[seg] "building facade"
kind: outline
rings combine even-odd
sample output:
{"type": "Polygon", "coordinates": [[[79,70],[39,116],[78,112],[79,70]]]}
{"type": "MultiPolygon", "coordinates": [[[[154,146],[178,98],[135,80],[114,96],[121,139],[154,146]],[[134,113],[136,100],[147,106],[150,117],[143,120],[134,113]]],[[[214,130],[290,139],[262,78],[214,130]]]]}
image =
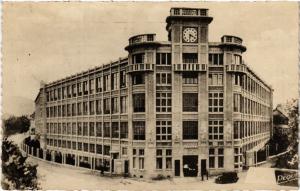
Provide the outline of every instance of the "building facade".
{"type": "Polygon", "coordinates": [[[138,177],[151,177],[161,174],[167,176],[199,176],[206,171],[213,174],[229,170],[241,170],[242,166],[252,165],[251,151],[264,146],[272,133],[272,88],[256,75],[243,60],[243,54],[246,50],[241,38],[234,36],[224,35],[219,42],[208,42],[209,26],[213,19],[208,13],[208,9],[180,8],[171,8],[170,14],[166,19],[168,35],[168,41],[163,42],[155,40],[155,34],[144,34],[131,37],[125,49],[128,53],[128,58],[121,58],[114,62],[91,69],[48,84],[43,84],[35,101],[36,105],[36,127],[41,134],[41,142],[42,148],[61,155],[63,164],[72,159],[75,166],[87,166],[92,169],[99,169],[100,164],[105,164],[107,173],[115,174],[128,174],[138,177]]]}

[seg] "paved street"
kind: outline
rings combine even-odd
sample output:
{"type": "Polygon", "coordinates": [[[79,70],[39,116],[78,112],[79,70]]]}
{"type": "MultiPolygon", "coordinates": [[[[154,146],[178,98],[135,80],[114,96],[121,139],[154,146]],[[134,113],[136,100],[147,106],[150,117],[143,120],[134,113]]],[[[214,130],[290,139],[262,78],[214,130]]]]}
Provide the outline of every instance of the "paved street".
{"type": "MultiPolygon", "coordinates": [[[[38,163],[38,174],[42,189],[65,189],[69,190],[80,189],[86,189],[90,190],[95,189],[124,190],[214,190],[255,189],[290,190],[298,190],[294,187],[290,187],[274,185],[273,186],[267,185],[246,184],[244,181],[247,174],[246,172],[239,173],[240,180],[235,184],[227,184],[223,185],[214,183],[214,178],[211,178],[203,182],[198,178],[174,178],[171,180],[156,181],[136,179],[126,178],[120,178],[116,177],[112,178],[108,177],[102,177],[98,174],[96,174],[84,169],[77,169],[58,165],[36,159],[29,158],[29,161],[33,163],[38,163]]],[[[267,179],[269,177],[259,177],[259,174],[256,178],[263,178],[267,179]]]]}

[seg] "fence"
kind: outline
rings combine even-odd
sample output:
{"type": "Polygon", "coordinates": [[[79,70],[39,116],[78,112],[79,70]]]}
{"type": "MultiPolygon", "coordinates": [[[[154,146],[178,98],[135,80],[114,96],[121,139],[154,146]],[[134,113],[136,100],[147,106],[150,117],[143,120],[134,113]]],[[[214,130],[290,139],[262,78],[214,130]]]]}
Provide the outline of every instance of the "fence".
{"type": "Polygon", "coordinates": [[[87,157],[72,153],[62,153],[62,152],[39,148],[30,146],[22,142],[21,146],[21,150],[31,157],[48,162],[54,164],[62,165],[66,165],[70,167],[86,169],[88,169],[97,173],[105,174],[106,175],[110,175],[112,174],[110,170],[110,165],[109,161],[104,159],[93,157],[87,157]]]}

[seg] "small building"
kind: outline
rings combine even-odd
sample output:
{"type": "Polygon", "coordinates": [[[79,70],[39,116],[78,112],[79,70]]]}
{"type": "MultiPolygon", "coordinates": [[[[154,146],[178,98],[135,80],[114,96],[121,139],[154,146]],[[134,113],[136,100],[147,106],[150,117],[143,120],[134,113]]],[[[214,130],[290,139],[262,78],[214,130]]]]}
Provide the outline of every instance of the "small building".
{"type": "Polygon", "coordinates": [[[288,127],[289,120],[287,116],[280,107],[276,107],[273,111],[273,123],[274,131],[279,133],[285,135],[289,134],[290,130],[289,125],[288,127]]]}

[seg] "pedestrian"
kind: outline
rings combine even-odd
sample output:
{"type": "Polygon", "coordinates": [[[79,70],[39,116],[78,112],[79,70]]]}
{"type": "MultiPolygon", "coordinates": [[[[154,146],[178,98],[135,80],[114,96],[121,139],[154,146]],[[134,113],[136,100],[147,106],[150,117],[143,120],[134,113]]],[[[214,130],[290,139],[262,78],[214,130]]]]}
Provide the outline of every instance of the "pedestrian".
{"type": "Polygon", "coordinates": [[[188,164],[184,164],[183,168],[184,174],[184,176],[187,176],[188,172],[189,172],[189,168],[188,164]]]}

